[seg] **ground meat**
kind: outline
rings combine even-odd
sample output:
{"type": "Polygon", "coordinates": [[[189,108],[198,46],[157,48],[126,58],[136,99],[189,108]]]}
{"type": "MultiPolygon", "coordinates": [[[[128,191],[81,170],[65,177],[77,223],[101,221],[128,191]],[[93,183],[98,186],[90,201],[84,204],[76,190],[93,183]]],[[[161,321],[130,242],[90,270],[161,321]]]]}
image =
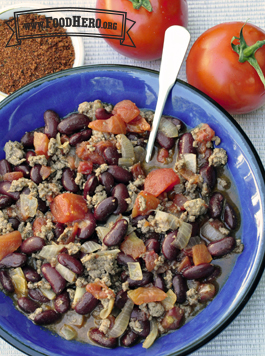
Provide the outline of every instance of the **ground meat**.
{"type": "Polygon", "coordinates": [[[190,215],[195,216],[197,217],[206,213],[208,208],[208,207],[203,199],[199,198],[197,199],[191,200],[184,203],[184,207],[190,215]]]}
{"type": "Polygon", "coordinates": [[[49,183],[45,182],[38,185],[38,189],[39,197],[46,202],[47,196],[51,196],[54,197],[60,194],[62,187],[59,183],[49,183]]]}
{"type": "Polygon", "coordinates": [[[20,179],[12,181],[9,191],[10,192],[14,192],[21,191],[23,188],[28,187],[30,190],[30,195],[37,197],[38,193],[38,188],[37,186],[32,180],[24,178],[20,178],[20,179]]]}
{"type": "Polygon", "coordinates": [[[28,161],[29,161],[29,165],[32,167],[37,164],[38,164],[42,165],[47,166],[47,159],[45,155],[38,155],[34,156],[29,156],[28,161]]]}
{"type": "MultiPolygon", "coordinates": [[[[101,101],[100,100],[96,100],[93,102],[84,102],[80,104],[78,108],[78,112],[81,114],[84,114],[89,117],[93,120],[95,120],[96,119],[95,114],[96,109],[104,107],[101,101]]],[[[110,112],[112,110],[112,106],[111,105],[111,109],[110,112]]]]}
{"type": "Polygon", "coordinates": [[[162,304],[158,302],[151,302],[147,304],[149,311],[150,315],[153,317],[159,317],[163,315],[165,310],[162,304]]]}
{"type": "Polygon", "coordinates": [[[143,330],[143,327],[142,329],[141,325],[138,320],[134,320],[136,321],[130,321],[129,325],[133,331],[140,332],[144,331],[143,330]]]}
{"type": "Polygon", "coordinates": [[[54,237],[53,229],[54,231],[54,226],[51,219],[47,219],[46,222],[46,224],[41,226],[41,231],[36,233],[35,235],[43,238],[49,241],[52,240],[53,236],[54,237]]]}
{"type": "Polygon", "coordinates": [[[227,162],[227,154],[225,150],[221,148],[215,148],[213,151],[212,155],[209,157],[208,162],[209,160],[209,165],[213,165],[215,167],[222,166],[220,165],[225,165],[227,162]]]}
{"type": "Polygon", "coordinates": [[[31,313],[28,317],[29,319],[34,320],[36,316],[42,312],[43,310],[43,308],[41,307],[39,308],[38,308],[33,312],[35,313],[31,313]]]}
{"type": "Polygon", "coordinates": [[[106,171],[107,171],[108,167],[108,166],[107,164],[103,164],[95,170],[95,174],[97,177],[102,173],[106,171]]]}
{"type": "Polygon", "coordinates": [[[13,141],[9,141],[5,144],[4,149],[6,156],[6,160],[12,164],[15,165],[19,165],[25,161],[27,160],[24,158],[25,154],[23,145],[19,142],[17,141],[11,142],[13,141]]]}
{"type": "Polygon", "coordinates": [[[86,180],[82,173],[78,173],[76,174],[75,183],[79,186],[80,190],[83,189],[84,183],[85,185],[86,180]]]}
{"type": "Polygon", "coordinates": [[[188,290],[186,294],[188,303],[191,305],[193,305],[197,304],[200,297],[198,291],[197,293],[196,289],[192,288],[188,290]]]}
{"type": "Polygon", "coordinates": [[[165,275],[164,278],[164,279],[166,283],[166,288],[169,289],[172,287],[172,281],[173,275],[171,271],[169,270],[167,270],[165,275]]]}
{"type": "Polygon", "coordinates": [[[30,222],[24,223],[26,222],[21,222],[18,228],[18,231],[21,233],[22,237],[23,240],[28,238],[29,237],[33,236],[32,224],[30,222]]]}
{"type": "Polygon", "coordinates": [[[104,319],[100,321],[100,323],[99,330],[103,332],[105,334],[107,334],[108,330],[110,326],[110,320],[108,319],[104,319]]]}
{"type": "Polygon", "coordinates": [[[145,211],[146,209],[146,200],[143,196],[139,196],[138,198],[139,208],[140,211],[145,211]]]}
{"type": "Polygon", "coordinates": [[[0,235],[3,235],[9,232],[13,231],[12,224],[8,222],[8,220],[4,218],[4,215],[1,210],[0,213],[0,235]]]}

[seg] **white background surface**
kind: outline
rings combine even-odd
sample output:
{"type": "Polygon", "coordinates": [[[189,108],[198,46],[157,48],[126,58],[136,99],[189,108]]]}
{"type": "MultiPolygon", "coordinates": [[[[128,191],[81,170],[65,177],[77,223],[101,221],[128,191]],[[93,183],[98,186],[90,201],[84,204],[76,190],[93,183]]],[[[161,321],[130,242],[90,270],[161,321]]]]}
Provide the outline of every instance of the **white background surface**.
{"type": "MultiPolygon", "coordinates": [[[[261,356],[265,355],[265,325],[264,320],[265,298],[265,278],[264,274],[255,292],[246,306],[236,319],[218,336],[202,348],[191,354],[193,356],[261,356]]],[[[209,28],[222,22],[233,21],[248,21],[264,29],[265,29],[265,0],[188,0],[189,12],[189,23],[188,28],[191,34],[191,46],[200,34],[209,28]]],[[[144,62],[140,62],[129,59],[117,53],[107,45],[103,39],[89,38],[84,38],[85,48],[85,64],[123,64],[134,65],[159,70],[160,61],[144,62]]],[[[265,162],[265,147],[264,143],[265,131],[265,107],[249,114],[234,116],[254,145],[261,158],[263,165],[265,162]]],[[[58,1],[54,0],[48,0],[44,1],[38,0],[37,2],[50,7],[58,7],[69,6],[78,7],[95,8],[96,0],[62,0],[58,1]]],[[[24,354],[14,348],[0,338],[0,356],[23,356],[24,354]]],[[[0,0],[0,7],[4,7],[22,2],[15,0],[0,0]]],[[[180,79],[186,80],[184,62],[179,75],[180,79]]],[[[98,354],[104,354],[103,350],[98,354]]],[[[30,2],[34,5],[34,0],[30,2]]]]}

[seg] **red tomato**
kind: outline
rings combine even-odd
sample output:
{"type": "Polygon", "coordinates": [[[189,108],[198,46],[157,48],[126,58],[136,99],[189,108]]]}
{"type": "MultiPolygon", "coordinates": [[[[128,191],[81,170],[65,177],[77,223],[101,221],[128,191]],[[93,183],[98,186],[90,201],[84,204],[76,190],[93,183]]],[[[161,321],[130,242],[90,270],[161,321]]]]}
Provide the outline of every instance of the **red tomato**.
{"type": "Polygon", "coordinates": [[[85,200],[82,196],[70,193],[64,193],[55,197],[53,201],[50,206],[52,214],[57,222],[63,223],[67,223],[72,222],[76,220],[83,219],[88,211],[88,208],[85,200]]]}
{"type": "Polygon", "coordinates": [[[22,240],[21,233],[18,231],[14,231],[1,236],[0,237],[0,261],[5,257],[11,253],[17,250],[20,245],[22,244],[22,240]]]}
{"type": "Polygon", "coordinates": [[[140,110],[137,107],[132,101],[128,100],[124,100],[122,101],[117,103],[114,107],[112,112],[114,115],[118,114],[123,120],[124,122],[128,123],[134,119],[140,114],[140,110]]]}
{"type": "Polygon", "coordinates": [[[118,114],[113,116],[112,115],[109,119],[103,120],[96,120],[89,123],[89,128],[102,132],[106,132],[116,134],[126,134],[126,124],[118,114]]]}
{"type": "Polygon", "coordinates": [[[161,202],[154,195],[144,191],[142,191],[137,195],[132,211],[132,218],[136,217],[140,215],[144,215],[148,214],[151,210],[155,210],[159,204],[161,202]]]}
{"type": "Polygon", "coordinates": [[[167,296],[165,292],[158,288],[153,286],[148,286],[150,287],[140,287],[134,290],[131,290],[127,293],[130,299],[137,305],[141,305],[145,303],[160,301],[164,300],[167,296]]]}
{"type": "MultiPolygon", "coordinates": [[[[135,23],[130,30],[129,34],[136,47],[130,47],[121,45],[119,40],[111,39],[105,39],[110,46],[120,53],[128,57],[138,60],[154,60],[161,57],[163,45],[165,30],[172,25],[181,25],[186,27],[188,23],[188,6],[186,0],[176,0],[172,1],[164,0],[150,0],[153,9],[150,13],[144,8],[134,9],[131,1],[127,0],[97,0],[96,7],[97,9],[101,9],[127,12],[127,18],[136,22],[135,23]]],[[[99,28],[101,34],[117,35],[117,30],[122,30],[122,16],[119,16],[106,13],[107,14],[97,14],[97,18],[100,18],[102,23],[107,22],[117,23],[117,29],[115,30],[99,28]]],[[[125,44],[130,44],[125,40],[125,44]]],[[[128,29],[126,25],[126,32],[128,29]]]]}
{"type": "Polygon", "coordinates": [[[145,180],[144,187],[144,191],[149,193],[155,196],[156,197],[158,196],[165,191],[167,191],[171,190],[174,186],[175,185],[180,183],[180,180],[178,175],[170,168],[160,168],[162,169],[157,169],[150,172],[147,176],[145,180]]]}
{"type": "Polygon", "coordinates": [[[48,157],[48,151],[49,139],[47,135],[43,133],[39,132],[34,132],[34,145],[35,151],[37,155],[45,155],[47,159],[48,157]]]}
{"type": "MultiPolygon", "coordinates": [[[[229,23],[223,23],[209,29],[198,38],[190,50],[187,60],[186,72],[188,82],[208,95],[231,113],[236,114],[246,113],[254,110],[262,106],[265,102],[265,89],[263,84],[256,71],[248,62],[240,63],[238,54],[234,52],[231,46],[231,41],[233,36],[239,37],[243,22],[231,22],[229,23]]],[[[265,39],[265,32],[256,26],[247,23],[244,27],[243,31],[243,35],[248,46],[265,39]]],[[[255,56],[264,74],[265,74],[265,46],[257,50],[255,56]]],[[[236,40],[232,43],[237,44],[240,42],[236,40]]]]}
{"type": "Polygon", "coordinates": [[[151,129],[151,128],[148,122],[143,118],[140,115],[138,116],[127,124],[126,127],[127,131],[132,132],[139,133],[143,133],[146,131],[150,131],[151,129]]]}

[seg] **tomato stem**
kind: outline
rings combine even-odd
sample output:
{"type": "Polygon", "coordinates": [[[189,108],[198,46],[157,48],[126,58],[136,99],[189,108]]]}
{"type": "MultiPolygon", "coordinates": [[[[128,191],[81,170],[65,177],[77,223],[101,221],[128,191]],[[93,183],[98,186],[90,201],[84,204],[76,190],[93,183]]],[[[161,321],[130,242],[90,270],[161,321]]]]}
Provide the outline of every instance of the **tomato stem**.
{"type": "Polygon", "coordinates": [[[150,0],[128,0],[132,2],[134,9],[138,9],[137,10],[141,8],[142,5],[148,12],[152,12],[153,11],[152,6],[150,2],[150,0]]]}
{"type": "Polygon", "coordinates": [[[265,78],[256,58],[255,57],[255,52],[265,44],[265,40],[261,41],[257,41],[256,43],[251,46],[247,45],[243,35],[243,29],[245,25],[241,28],[240,35],[240,37],[236,37],[234,36],[231,41],[231,45],[233,50],[239,55],[239,62],[243,63],[247,61],[250,63],[257,72],[265,88],[265,78]],[[234,40],[239,40],[239,44],[237,45],[233,44],[234,40]]]}

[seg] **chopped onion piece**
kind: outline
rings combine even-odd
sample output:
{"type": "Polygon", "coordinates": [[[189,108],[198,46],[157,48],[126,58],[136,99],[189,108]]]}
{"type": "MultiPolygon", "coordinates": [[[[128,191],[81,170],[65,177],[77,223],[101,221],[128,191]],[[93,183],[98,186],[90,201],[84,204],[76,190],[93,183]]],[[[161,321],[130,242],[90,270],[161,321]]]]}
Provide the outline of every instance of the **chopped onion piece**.
{"type": "Polygon", "coordinates": [[[156,214],[155,219],[161,228],[161,230],[165,232],[169,230],[175,230],[180,226],[181,222],[181,221],[179,218],[172,214],[160,211],[157,211],[156,214]]]}
{"type": "Polygon", "coordinates": [[[160,121],[159,127],[159,131],[161,131],[168,137],[173,138],[178,137],[178,130],[177,126],[173,124],[171,120],[165,119],[167,118],[162,117],[160,121]]]}
{"type": "Polygon", "coordinates": [[[77,277],[76,273],[72,272],[71,270],[59,263],[58,263],[55,268],[65,280],[71,283],[75,281],[77,277]]]}
{"type": "Polygon", "coordinates": [[[65,248],[65,245],[59,245],[53,244],[51,245],[47,245],[43,247],[39,254],[40,257],[49,261],[50,260],[58,255],[61,250],[65,248]]]}
{"type": "Polygon", "coordinates": [[[192,247],[201,243],[201,238],[198,236],[192,236],[189,241],[188,245],[187,246],[188,248],[192,248],[192,247]]]}
{"type": "Polygon", "coordinates": [[[187,246],[191,236],[192,230],[192,225],[188,223],[184,222],[182,222],[181,226],[180,226],[176,237],[172,243],[174,246],[181,250],[185,248],[187,246]]]}
{"type": "Polygon", "coordinates": [[[131,234],[135,229],[130,223],[128,226],[127,233],[127,235],[131,234]]]}
{"type": "Polygon", "coordinates": [[[225,237],[225,235],[223,234],[218,230],[213,227],[209,221],[207,221],[201,228],[201,234],[206,238],[211,241],[217,241],[225,237]]]}
{"type": "Polygon", "coordinates": [[[111,229],[112,228],[107,227],[100,226],[96,227],[96,231],[98,236],[101,241],[103,241],[104,238],[111,229]]]}
{"type": "Polygon", "coordinates": [[[72,327],[66,324],[64,324],[62,328],[61,328],[59,332],[60,336],[61,336],[65,339],[68,340],[72,340],[76,338],[77,334],[76,330],[72,327]]]}
{"type": "Polygon", "coordinates": [[[11,278],[14,285],[15,291],[18,297],[26,296],[28,291],[27,282],[24,274],[22,269],[19,267],[12,269],[9,270],[9,274],[11,278]]]}
{"type": "Polygon", "coordinates": [[[150,323],[150,331],[149,335],[148,335],[143,343],[143,348],[147,348],[146,349],[152,346],[152,345],[156,339],[158,335],[158,327],[156,322],[153,318],[150,323]]]}
{"type": "Polygon", "coordinates": [[[133,310],[134,304],[131,299],[128,299],[125,304],[122,310],[115,320],[115,323],[113,327],[110,331],[109,333],[109,337],[117,338],[118,337],[122,335],[126,329],[129,323],[130,318],[132,310],[133,310]]]}
{"type": "Polygon", "coordinates": [[[91,253],[95,251],[100,250],[102,246],[99,244],[93,241],[89,241],[85,242],[80,248],[81,252],[86,253],[91,253]]]}
{"type": "Polygon", "coordinates": [[[102,300],[104,304],[104,300],[105,301],[107,302],[105,306],[103,303],[104,308],[101,310],[100,315],[99,315],[101,319],[106,319],[110,314],[111,313],[114,306],[115,299],[112,297],[109,299],[104,299],[102,300]]]}
{"type": "Polygon", "coordinates": [[[96,252],[97,257],[98,256],[112,255],[116,255],[121,251],[118,249],[114,249],[112,250],[108,250],[96,252]]]}
{"type": "Polygon", "coordinates": [[[83,325],[85,320],[84,319],[84,315],[83,315],[76,313],[73,309],[71,312],[71,310],[67,312],[67,320],[69,324],[79,327],[83,325]]]}
{"type": "Polygon", "coordinates": [[[196,154],[191,153],[187,153],[183,155],[183,157],[185,161],[186,168],[196,174],[197,170],[197,161],[196,154]]]}
{"type": "Polygon", "coordinates": [[[146,155],[146,150],[141,146],[137,146],[134,148],[135,158],[135,162],[144,162],[146,155]]]}
{"type": "Polygon", "coordinates": [[[40,286],[40,289],[43,295],[49,299],[50,300],[54,300],[56,296],[56,295],[53,291],[53,290],[45,288],[41,288],[40,286]]]}
{"type": "Polygon", "coordinates": [[[120,166],[131,167],[133,165],[134,161],[134,159],[130,158],[122,158],[124,157],[118,159],[118,165],[120,166]]]}
{"type": "Polygon", "coordinates": [[[77,303],[85,293],[86,292],[86,288],[84,287],[76,287],[74,298],[72,304],[72,308],[74,308],[77,303]]]}
{"type": "Polygon", "coordinates": [[[30,195],[22,194],[21,193],[20,200],[20,207],[22,216],[27,217],[34,217],[36,214],[38,206],[38,199],[30,195]]]}
{"type": "Polygon", "coordinates": [[[122,158],[127,159],[132,159],[134,163],[135,156],[134,153],[134,149],[132,144],[130,140],[123,134],[121,134],[119,135],[121,147],[122,158]]]}
{"type": "Polygon", "coordinates": [[[142,270],[139,262],[129,262],[127,263],[129,271],[129,275],[132,280],[141,280],[143,279],[142,270]]]}
{"type": "Polygon", "coordinates": [[[175,293],[170,289],[169,289],[167,293],[166,292],[167,296],[161,303],[165,309],[167,311],[173,308],[177,300],[177,297],[175,293]]]}

